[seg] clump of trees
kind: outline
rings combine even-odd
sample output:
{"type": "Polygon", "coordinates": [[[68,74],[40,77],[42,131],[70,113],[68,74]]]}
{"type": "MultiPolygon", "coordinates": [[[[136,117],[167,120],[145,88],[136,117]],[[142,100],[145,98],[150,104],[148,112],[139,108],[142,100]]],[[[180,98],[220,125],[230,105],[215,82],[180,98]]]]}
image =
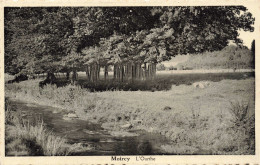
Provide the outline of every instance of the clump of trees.
{"type": "Polygon", "coordinates": [[[254,19],[244,6],[231,6],[197,7],[178,6],[174,7],[25,7],[19,8],[7,7],[4,9],[5,15],[5,72],[14,75],[32,75],[42,73],[47,73],[47,77],[49,84],[55,80],[54,72],[60,72],[67,73],[67,78],[72,72],[72,84],[77,80],[77,71],[85,71],[88,81],[97,82],[99,78],[101,67],[104,71],[104,76],[107,80],[108,72],[108,68],[112,66],[114,73],[114,80],[121,81],[152,79],[155,77],[157,64],[179,54],[195,54],[207,51],[215,51],[223,49],[228,44],[229,40],[234,40],[238,45],[243,43],[238,37],[238,30],[253,31],[253,27],[254,19]]]}
{"type": "Polygon", "coordinates": [[[219,51],[211,52],[205,52],[200,54],[196,54],[190,55],[189,59],[183,63],[177,64],[186,67],[190,67],[194,69],[232,69],[236,68],[237,69],[254,68],[254,55],[252,55],[253,51],[249,50],[247,47],[243,46],[230,45],[226,47],[219,51]]]}

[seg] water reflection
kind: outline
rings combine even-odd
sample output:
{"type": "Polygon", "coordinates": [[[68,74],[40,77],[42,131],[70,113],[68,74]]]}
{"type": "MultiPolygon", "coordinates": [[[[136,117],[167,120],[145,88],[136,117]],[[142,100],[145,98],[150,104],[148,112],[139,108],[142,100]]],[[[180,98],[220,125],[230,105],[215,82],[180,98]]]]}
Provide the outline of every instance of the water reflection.
{"type": "Polygon", "coordinates": [[[153,151],[153,149],[151,143],[148,141],[137,141],[139,140],[132,138],[134,139],[130,139],[122,143],[117,143],[115,146],[115,154],[118,155],[149,155],[154,154],[153,151]]]}

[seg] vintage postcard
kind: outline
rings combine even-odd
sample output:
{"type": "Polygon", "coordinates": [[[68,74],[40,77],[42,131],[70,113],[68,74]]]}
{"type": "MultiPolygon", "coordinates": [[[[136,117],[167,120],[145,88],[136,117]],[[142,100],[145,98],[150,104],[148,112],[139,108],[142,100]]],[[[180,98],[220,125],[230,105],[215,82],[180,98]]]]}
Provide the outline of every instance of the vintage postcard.
{"type": "Polygon", "coordinates": [[[259,57],[260,27],[260,1],[249,0],[245,1],[196,1],[192,0],[166,1],[147,0],[139,1],[115,1],[102,0],[98,1],[46,0],[39,1],[25,0],[1,0],[1,25],[1,74],[1,113],[0,165],[37,164],[85,164],[251,164],[256,165],[260,164],[259,149],[259,77],[260,61],[259,57]]]}

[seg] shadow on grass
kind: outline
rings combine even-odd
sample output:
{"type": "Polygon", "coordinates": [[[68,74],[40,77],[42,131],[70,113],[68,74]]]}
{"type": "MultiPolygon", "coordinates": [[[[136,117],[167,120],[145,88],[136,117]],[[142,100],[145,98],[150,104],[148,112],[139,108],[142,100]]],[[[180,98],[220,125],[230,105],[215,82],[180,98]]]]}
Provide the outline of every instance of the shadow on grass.
{"type": "MultiPolygon", "coordinates": [[[[180,85],[184,84],[187,85],[191,85],[195,82],[202,81],[210,81],[217,82],[226,79],[240,80],[252,77],[256,77],[254,72],[242,73],[236,72],[238,73],[214,73],[180,74],[160,74],[153,80],[137,80],[120,82],[115,80],[111,77],[107,80],[101,79],[97,82],[91,82],[86,79],[82,78],[79,79],[76,83],[76,85],[78,85],[89,90],[90,92],[101,91],[113,91],[117,90],[128,91],[156,91],[170,90],[173,84],[174,85],[180,85]]],[[[70,84],[70,81],[65,79],[66,78],[59,78],[61,79],[57,79],[54,83],[53,81],[52,84],[56,84],[57,87],[62,87],[67,85],[70,84]]]]}

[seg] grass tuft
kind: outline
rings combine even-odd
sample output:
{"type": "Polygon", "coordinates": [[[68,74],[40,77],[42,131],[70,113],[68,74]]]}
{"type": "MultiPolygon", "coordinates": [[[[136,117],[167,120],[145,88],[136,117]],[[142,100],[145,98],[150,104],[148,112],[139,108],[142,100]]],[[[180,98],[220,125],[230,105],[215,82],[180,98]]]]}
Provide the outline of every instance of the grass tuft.
{"type": "Polygon", "coordinates": [[[249,116],[249,101],[248,103],[236,101],[234,102],[230,102],[230,106],[229,110],[231,113],[233,118],[233,122],[238,126],[241,126],[248,122],[249,116]]]}
{"type": "Polygon", "coordinates": [[[34,155],[43,156],[62,156],[69,155],[74,152],[83,148],[78,144],[71,145],[67,143],[65,139],[57,136],[46,128],[42,120],[37,122],[33,124],[28,121],[22,119],[21,115],[12,106],[6,98],[5,106],[5,110],[6,116],[5,120],[6,126],[6,155],[10,155],[19,156],[29,155],[34,156],[34,155]]]}

